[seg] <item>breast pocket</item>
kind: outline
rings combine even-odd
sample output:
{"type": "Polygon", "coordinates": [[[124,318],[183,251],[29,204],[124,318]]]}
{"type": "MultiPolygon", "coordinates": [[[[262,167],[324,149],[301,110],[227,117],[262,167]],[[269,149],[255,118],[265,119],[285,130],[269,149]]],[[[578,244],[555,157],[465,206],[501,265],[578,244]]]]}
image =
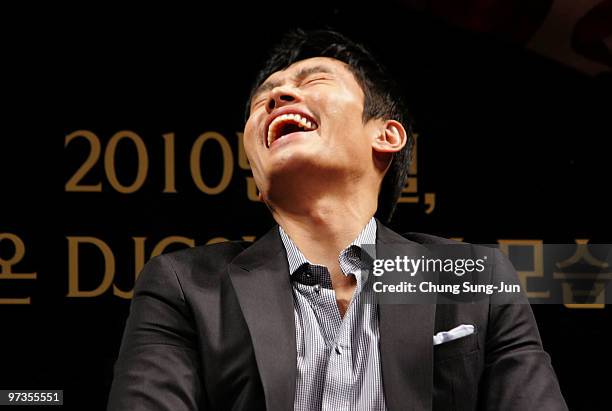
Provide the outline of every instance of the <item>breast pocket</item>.
{"type": "Polygon", "coordinates": [[[433,347],[434,357],[434,362],[437,363],[473,353],[479,350],[478,329],[476,329],[474,333],[451,341],[436,345],[433,347]]]}
{"type": "Polygon", "coordinates": [[[433,411],[456,411],[473,410],[477,401],[478,385],[482,367],[482,355],[480,355],[480,345],[477,331],[473,334],[434,346],[434,384],[433,411]]]}

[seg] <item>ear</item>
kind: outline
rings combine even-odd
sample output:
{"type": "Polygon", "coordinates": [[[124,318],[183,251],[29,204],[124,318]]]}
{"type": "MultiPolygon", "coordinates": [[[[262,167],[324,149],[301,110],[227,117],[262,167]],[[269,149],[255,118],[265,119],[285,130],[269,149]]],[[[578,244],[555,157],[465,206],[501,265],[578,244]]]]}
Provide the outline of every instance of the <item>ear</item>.
{"type": "Polygon", "coordinates": [[[372,144],[373,149],[377,152],[382,153],[393,153],[398,152],[405,146],[407,139],[406,131],[400,122],[393,120],[386,120],[381,126],[372,144]]]}

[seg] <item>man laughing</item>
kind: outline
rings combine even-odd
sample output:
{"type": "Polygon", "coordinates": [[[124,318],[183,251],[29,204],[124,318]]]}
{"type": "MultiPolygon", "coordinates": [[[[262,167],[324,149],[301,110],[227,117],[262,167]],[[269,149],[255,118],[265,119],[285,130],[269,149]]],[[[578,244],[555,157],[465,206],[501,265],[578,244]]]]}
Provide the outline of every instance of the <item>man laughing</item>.
{"type": "MultiPolygon", "coordinates": [[[[138,279],[110,396],[108,410],[290,410],[475,410],[566,410],[548,355],[544,352],[529,304],[493,305],[377,304],[364,289],[362,245],[375,243],[376,253],[384,256],[387,243],[410,247],[422,243],[447,244],[449,240],[419,233],[403,237],[386,227],[405,182],[413,141],[410,123],[396,84],[366,49],[334,31],[290,32],[280,42],[257,77],[247,105],[244,145],[262,201],[268,206],[277,225],[255,243],[233,242],[193,248],[159,256],[148,262],[138,279]]],[[[498,272],[496,281],[517,275],[511,268],[498,272]]],[[[496,253],[500,266],[509,266],[500,253],[496,253]]]]}

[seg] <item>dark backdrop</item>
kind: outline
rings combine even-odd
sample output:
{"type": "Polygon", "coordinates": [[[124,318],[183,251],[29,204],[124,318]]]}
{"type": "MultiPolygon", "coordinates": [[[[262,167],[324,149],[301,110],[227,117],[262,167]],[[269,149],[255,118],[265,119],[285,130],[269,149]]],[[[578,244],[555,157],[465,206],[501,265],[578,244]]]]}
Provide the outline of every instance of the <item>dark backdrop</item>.
{"type": "MultiPolygon", "coordinates": [[[[7,269],[16,274],[36,273],[36,278],[0,279],[0,298],[20,299],[0,306],[0,389],[65,389],[65,409],[104,409],[129,304],[108,285],[82,297],[70,283],[69,260],[79,254],[72,271],[80,292],[96,290],[103,281],[105,267],[118,289],[130,292],[137,271],[159,242],[170,236],[178,237],[164,252],[219,238],[261,237],[273,223],[264,205],[248,198],[249,171],[241,161],[238,134],[243,128],[243,106],[254,74],[268,47],[288,28],[332,26],[371,46],[398,78],[414,115],[418,141],[418,164],[391,226],[398,232],[418,231],[484,243],[521,239],[570,244],[580,238],[595,243],[612,243],[609,214],[611,126],[610,72],[586,73],[530,50],[526,40],[541,24],[551,2],[542,2],[540,11],[499,9],[491,25],[460,24],[476,21],[456,11],[444,9],[445,2],[397,2],[383,7],[375,1],[369,7],[339,3],[243,6],[235,2],[222,11],[148,9],[79,10],[74,18],[49,10],[26,10],[6,19],[18,22],[8,30],[4,80],[5,120],[0,143],[0,233],[11,233],[23,241],[24,257],[7,269]],[[196,161],[203,177],[199,188],[190,161],[201,134],[211,132],[196,161]],[[80,192],[66,185],[91,154],[93,160],[75,189],[99,191],[80,192]],[[149,165],[145,171],[134,141],[145,149],[149,165]],[[202,192],[219,185],[225,172],[228,184],[217,194],[202,192]],[[174,167],[164,161],[174,145],[174,167]],[[143,180],[130,189],[140,166],[143,180]],[[115,152],[107,148],[115,134],[118,141],[115,152]]],[[[611,308],[574,309],[561,305],[533,305],[541,333],[571,410],[608,410],[606,371],[612,364],[607,348],[611,336],[611,308]]],[[[9,260],[19,246],[7,239],[0,241],[0,259],[9,260]]]]}

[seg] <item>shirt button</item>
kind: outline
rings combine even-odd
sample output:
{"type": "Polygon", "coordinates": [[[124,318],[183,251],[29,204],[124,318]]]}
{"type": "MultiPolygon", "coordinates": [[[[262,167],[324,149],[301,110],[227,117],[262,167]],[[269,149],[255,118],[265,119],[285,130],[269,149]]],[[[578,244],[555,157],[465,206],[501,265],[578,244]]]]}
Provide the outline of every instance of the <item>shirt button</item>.
{"type": "Polygon", "coordinates": [[[309,279],[313,276],[312,275],[310,271],[308,271],[305,273],[305,277],[309,279]]]}

